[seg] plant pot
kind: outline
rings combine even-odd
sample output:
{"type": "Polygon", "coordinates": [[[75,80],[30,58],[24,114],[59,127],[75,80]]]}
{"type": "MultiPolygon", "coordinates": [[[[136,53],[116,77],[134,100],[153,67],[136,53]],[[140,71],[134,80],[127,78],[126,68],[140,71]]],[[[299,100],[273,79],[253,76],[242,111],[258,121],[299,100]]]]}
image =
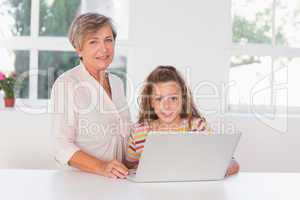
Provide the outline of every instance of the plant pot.
{"type": "Polygon", "coordinates": [[[15,103],[15,98],[4,98],[4,101],[5,107],[14,107],[15,103]]]}

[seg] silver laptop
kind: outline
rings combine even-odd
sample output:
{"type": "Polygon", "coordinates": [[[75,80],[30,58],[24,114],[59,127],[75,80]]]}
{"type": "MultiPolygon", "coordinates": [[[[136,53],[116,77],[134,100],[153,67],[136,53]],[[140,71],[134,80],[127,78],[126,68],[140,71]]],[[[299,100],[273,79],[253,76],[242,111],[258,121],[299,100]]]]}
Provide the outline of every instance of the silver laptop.
{"type": "Polygon", "coordinates": [[[136,182],[160,182],[183,181],[220,180],[224,178],[232,157],[240,138],[241,133],[227,134],[217,134],[193,132],[188,132],[184,133],[180,132],[150,132],[145,143],[144,151],[141,157],[137,170],[131,170],[127,179],[136,182]]]}

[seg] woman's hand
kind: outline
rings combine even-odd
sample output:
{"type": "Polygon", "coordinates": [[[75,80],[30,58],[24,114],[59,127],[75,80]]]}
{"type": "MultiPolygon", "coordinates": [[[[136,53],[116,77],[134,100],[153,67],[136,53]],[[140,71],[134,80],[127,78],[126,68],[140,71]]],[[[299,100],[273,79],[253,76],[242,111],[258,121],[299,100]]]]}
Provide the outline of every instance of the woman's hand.
{"type": "Polygon", "coordinates": [[[232,159],[230,164],[227,170],[226,175],[226,176],[230,176],[239,172],[240,167],[238,163],[235,159],[232,159]]]}
{"type": "Polygon", "coordinates": [[[116,160],[112,160],[112,161],[107,162],[103,164],[101,175],[111,178],[117,179],[115,178],[121,178],[123,179],[127,177],[128,173],[128,168],[120,162],[116,160]]]}

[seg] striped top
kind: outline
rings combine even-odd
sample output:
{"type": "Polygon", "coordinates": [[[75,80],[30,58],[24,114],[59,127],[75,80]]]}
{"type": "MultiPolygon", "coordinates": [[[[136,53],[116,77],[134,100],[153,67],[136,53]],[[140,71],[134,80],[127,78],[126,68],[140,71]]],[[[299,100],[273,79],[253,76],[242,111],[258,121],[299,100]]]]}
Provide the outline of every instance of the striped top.
{"type": "MultiPolygon", "coordinates": [[[[147,137],[147,135],[151,130],[151,129],[148,123],[136,123],[133,127],[132,133],[129,137],[128,141],[128,145],[126,157],[126,162],[131,166],[137,166],[141,155],[144,149],[144,145],[147,137]]],[[[191,125],[191,129],[188,128],[188,121],[187,119],[183,119],[180,126],[176,129],[174,130],[177,131],[181,132],[192,131],[206,131],[204,130],[210,131],[210,128],[208,128],[206,121],[200,118],[195,118],[194,120],[193,118],[191,125]]]]}

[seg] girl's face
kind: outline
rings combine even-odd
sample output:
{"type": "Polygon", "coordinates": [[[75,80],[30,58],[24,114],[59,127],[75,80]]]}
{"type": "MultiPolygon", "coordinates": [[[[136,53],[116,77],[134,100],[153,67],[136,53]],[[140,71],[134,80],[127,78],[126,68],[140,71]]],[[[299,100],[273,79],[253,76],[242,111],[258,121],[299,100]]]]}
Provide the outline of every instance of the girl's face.
{"type": "Polygon", "coordinates": [[[154,111],[158,117],[161,122],[170,124],[180,119],[180,114],[182,110],[182,93],[179,84],[174,81],[171,81],[167,82],[155,83],[153,86],[153,93],[151,99],[151,104],[154,109],[154,111]]]}
{"type": "Polygon", "coordinates": [[[87,68],[91,70],[92,71],[105,70],[111,63],[113,59],[114,55],[115,42],[114,40],[112,31],[110,26],[106,25],[98,30],[96,33],[92,33],[88,35],[86,39],[84,40],[83,45],[81,49],[77,49],[78,54],[83,58],[83,62],[87,68]]]}

